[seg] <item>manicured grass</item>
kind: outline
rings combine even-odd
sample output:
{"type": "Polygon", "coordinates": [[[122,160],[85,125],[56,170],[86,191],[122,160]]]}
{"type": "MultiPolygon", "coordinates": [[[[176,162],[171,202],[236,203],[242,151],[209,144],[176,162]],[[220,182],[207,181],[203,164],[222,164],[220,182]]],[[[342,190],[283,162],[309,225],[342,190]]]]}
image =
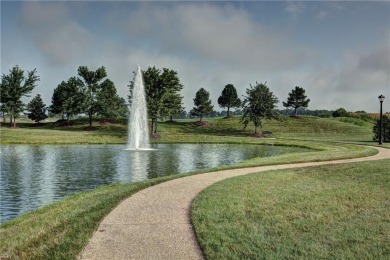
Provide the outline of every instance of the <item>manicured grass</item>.
{"type": "MultiPolygon", "coordinates": [[[[5,126],[0,127],[0,143],[17,143],[48,144],[52,143],[57,144],[61,143],[68,144],[72,143],[77,144],[94,144],[125,143],[127,139],[127,127],[125,119],[112,125],[101,125],[94,121],[93,130],[88,130],[88,124],[82,120],[73,121],[73,125],[68,127],[61,127],[56,123],[48,123],[38,127],[33,124],[23,123],[19,123],[17,129],[11,129],[5,126]]],[[[273,132],[272,137],[287,139],[296,139],[334,141],[351,141],[368,142],[372,141],[372,124],[359,119],[334,118],[302,117],[300,118],[287,118],[283,121],[265,120],[263,126],[263,130],[273,132]]],[[[161,139],[152,140],[152,142],[225,142],[231,138],[254,139],[247,136],[254,132],[251,124],[247,129],[243,130],[243,125],[239,122],[240,116],[228,119],[220,118],[212,118],[204,119],[210,122],[208,126],[201,127],[194,125],[196,119],[173,122],[159,122],[159,132],[161,139]]]]}
{"type": "Polygon", "coordinates": [[[208,188],[197,197],[192,207],[192,219],[200,245],[207,259],[290,259],[390,259],[390,159],[379,161],[315,167],[265,172],[229,179],[218,183],[208,188]]]}
{"type": "Polygon", "coordinates": [[[165,177],[129,184],[120,184],[105,186],[91,191],[78,194],[51,205],[26,214],[22,216],[0,225],[0,259],[76,259],[79,254],[90,238],[97,227],[102,218],[110,212],[119,202],[140,190],[148,187],[180,176],[165,177]]]}

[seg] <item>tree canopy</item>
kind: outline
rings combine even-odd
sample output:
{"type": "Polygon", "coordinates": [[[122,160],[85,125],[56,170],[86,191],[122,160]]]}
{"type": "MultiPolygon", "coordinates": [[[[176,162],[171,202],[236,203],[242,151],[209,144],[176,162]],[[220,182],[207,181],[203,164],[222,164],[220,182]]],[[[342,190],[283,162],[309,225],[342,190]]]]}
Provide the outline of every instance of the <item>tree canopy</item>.
{"type": "Polygon", "coordinates": [[[235,107],[239,107],[241,104],[241,100],[237,97],[237,93],[236,88],[231,84],[229,84],[225,86],[222,92],[220,97],[218,99],[218,103],[221,108],[227,108],[227,117],[230,117],[230,108],[235,107]]]}
{"type": "Polygon", "coordinates": [[[104,65],[95,71],[91,71],[85,66],[80,66],[78,69],[78,75],[81,77],[80,82],[81,86],[86,89],[87,97],[86,95],[85,101],[86,107],[85,111],[89,118],[89,122],[90,128],[92,125],[92,119],[93,115],[97,112],[97,99],[96,97],[97,93],[101,88],[101,82],[107,75],[104,65]]]}
{"type": "Polygon", "coordinates": [[[125,99],[118,96],[114,83],[111,80],[107,79],[103,82],[102,82],[100,90],[97,92],[96,97],[97,100],[96,109],[97,114],[110,119],[118,117],[127,117],[128,110],[125,99]]]}
{"type": "Polygon", "coordinates": [[[211,99],[209,99],[209,92],[204,89],[205,88],[200,88],[196,93],[196,95],[194,99],[193,99],[195,107],[193,109],[193,115],[198,116],[200,119],[201,122],[203,117],[204,116],[212,113],[214,106],[210,103],[212,103],[211,99]]]}
{"type": "Polygon", "coordinates": [[[48,109],[53,113],[58,114],[62,114],[63,120],[65,116],[69,125],[69,119],[73,116],[78,114],[85,110],[85,106],[84,101],[87,96],[86,91],[81,88],[80,84],[80,80],[76,77],[71,77],[66,81],[62,81],[54,90],[52,97],[52,104],[48,109]]]}
{"type": "Polygon", "coordinates": [[[265,83],[258,83],[256,82],[255,86],[250,85],[250,88],[246,89],[246,94],[245,98],[243,102],[243,115],[241,121],[244,125],[244,130],[250,122],[253,122],[255,129],[255,133],[257,133],[257,128],[262,126],[262,119],[279,119],[280,117],[278,113],[274,110],[278,101],[278,100],[269,89],[265,83]]]}
{"type": "Polygon", "coordinates": [[[14,123],[14,127],[16,127],[16,119],[21,112],[23,112],[25,105],[21,100],[22,97],[29,97],[29,95],[36,85],[36,82],[40,80],[36,73],[36,69],[31,71],[27,71],[27,77],[24,76],[24,71],[17,66],[14,66],[8,75],[2,74],[2,78],[0,86],[0,102],[2,106],[1,110],[7,113],[10,117],[10,124],[14,123]]]}
{"type": "Polygon", "coordinates": [[[307,108],[310,101],[305,94],[305,90],[302,88],[298,86],[296,86],[288,95],[287,102],[283,102],[283,106],[286,107],[293,107],[294,109],[294,115],[295,117],[297,113],[297,109],[301,107],[307,108]]]}

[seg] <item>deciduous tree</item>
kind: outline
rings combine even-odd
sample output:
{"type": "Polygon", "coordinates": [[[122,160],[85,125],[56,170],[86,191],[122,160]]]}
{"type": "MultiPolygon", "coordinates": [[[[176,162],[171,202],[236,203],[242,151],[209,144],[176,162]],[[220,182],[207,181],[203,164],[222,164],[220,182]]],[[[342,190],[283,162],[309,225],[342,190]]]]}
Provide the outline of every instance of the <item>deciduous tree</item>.
{"type": "Polygon", "coordinates": [[[97,100],[97,111],[96,109],[97,114],[110,119],[121,117],[127,117],[128,109],[125,100],[118,95],[116,88],[114,84],[111,80],[107,79],[101,84],[101,87],[96,96],[97,100]]]}
{"type": "Polygon", "coordinates": [[[269,89],[265,83],[258,83],[256,82],[255,86],[250,85],[250,88],[247,89],[245,98],[243,102],[243,115],[241,121],[244,125],[244,130],[250,122],[253,122],[255,129],[255,133],[257,133],[257,128],[262,126],[262,119],[279,119],[280,117],[278,113],[274,110],[278,101],[278,100],[269,89]]]}
{"type": "Polygon", "coordinates": [[[87,95],[85,100],[86,108],[86,112],[89,118],[89,126],[92,127],[92,117],[96,114],[97,110],[97,98],[96,96],[101,87],[101,82],[107,75],[104,65],[95,71],[91,71],[85,66],[80,66],[78,69],[78,74],[81,78],[81,84],[86,90],[87,95]]]}
{"type": "Polygon", "coordinates": [[[75,77],[71,77],[66,81],[62,81],[54,90],[52,97],[52,103],[49,109],[52,113],[61,114],[63,118],[66,117],[68,124],[71,117],[76,115],[84,111],[85,111],[85,104],[84,102],[87,97],[86,89],[82,89],[80,85],[81,85],[80,80],[75,77]]]}
{"type": "Polygon", "coordinates": [[[36,85],[36,82],[40,80],[36,73],[36,69],[31,71],[27,71],[27,77],[24,76],[24,71],[17,66],[14,66],[8,75],[2,74],[2,80],[0,86],[0,102],[2,105],[2,111],[6,112],[10,117],[10,125],[15,124],[12,126],[16,127],[16,119],[21,112],[23,112],[25,105],[21,100],[22,97],[29,97],[29,95],[36,85]]]}
{"type": "MultiPolygon", "coordinates": [[[[181,97],[178,93],[183,89],[183,85],[181,84],[180,80],[176,71],[166,68],[158,69],[154,66],[149,68],[145,71],[143,71],[143,75],[148,113],[148,115],[152,122],[150,130],[152,134],[157,133],[157,128],[158,118],[162,117],[164,113],[164,108],[166,112],[172,108],[176,109],[179,103],[181,104],[181,97]],[[174,105],[170,104],[171,103],[167,100],[171,97],[175,97],[176,101],[174,105]],[[171,108],[167,107],[168,105],[172,105],[171,108]]],[[[131,91],[132,90],[134,82],[131,81],[129,86],[131,91]]],[[[129,100],[131,103],[131,96],[129,96],[129,100]]]]}

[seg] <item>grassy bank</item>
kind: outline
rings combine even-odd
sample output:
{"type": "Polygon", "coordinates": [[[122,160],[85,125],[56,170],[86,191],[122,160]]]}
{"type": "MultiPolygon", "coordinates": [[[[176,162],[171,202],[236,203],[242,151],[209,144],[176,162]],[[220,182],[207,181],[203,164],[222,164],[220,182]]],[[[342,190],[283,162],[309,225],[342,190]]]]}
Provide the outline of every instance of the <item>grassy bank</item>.
{"type": "Polygon", "coordinates": [[[229,179],[218,183],[208,188],[197,197],[192,209],[192,220],[203,251],[207,259],[275,259],[292,258],[325,259],[388,259],[390,255],[390,194],[389,190],[390,180],[390,159],[380,161],[305,168],[265,172],[229,179]]]}
{"type": "MultiPolygon", "coordinates": [[[[127,139],[127,126],[125,121],[119,122],[109,125],[101,125],[95,121],[92,129],[88,128],[88,124],[82,120],[72,122],[71,126],[64,127],[55,122],[43,124],[39,126],[31,123],[19,123],[18,128],[14,129],[4,126],[0,127],[0,143],[7,144],[11,143],[20,144],[111,144],[125,143],[127,139]]],[[[263,130],[273,132],[272,137],[288,139],[335,141],[351,141],[368,142],[372,141],[372,124],[359,119],[339,118],[300,117],[302,118],[287,118],[283,121],[274,121],[264,120],[263,130]]],[[[209,122],[209,126],[199,127],[194,124],[195,120],[181,120],[172,123],[168,122],[159,122],[159,129],[160,139],[151,140],[154,142],[246,142],[250,139],[256,140],[247,136],[254,132],[252,125],[244,130],[239,117],[235,117],[230,119],[216,118],[205,119],[209,122]],[[236,139],[231,140],[232,136],[236,139]]]]}
{"type": "Polygon", "coordinates": [[[110,212],[119,202],[140,190],[148,187],[174,178],[178,178],[179,176],[173,177],[166,177],[130,184],[119,184],[101,187],[89,192],[81,193],[70,197],[57,203],[42,208],[5,223],[0,226],[0,259],[76,259],[78,255],[86,244],[102,218],[110,212]]]}

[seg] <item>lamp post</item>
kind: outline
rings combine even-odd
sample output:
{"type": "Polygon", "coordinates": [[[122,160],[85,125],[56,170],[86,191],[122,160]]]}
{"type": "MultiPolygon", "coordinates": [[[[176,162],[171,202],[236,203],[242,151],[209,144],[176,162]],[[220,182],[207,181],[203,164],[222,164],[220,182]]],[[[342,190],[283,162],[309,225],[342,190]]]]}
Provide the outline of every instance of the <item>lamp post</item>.
{"type": "Polygon", "coordinates": [[[379,136],[379,145],[382,145],[382,105],[385,98],[386,97],[382,95],[381,94],[378,98],[380,102],[380,121],[379,136]]]}

